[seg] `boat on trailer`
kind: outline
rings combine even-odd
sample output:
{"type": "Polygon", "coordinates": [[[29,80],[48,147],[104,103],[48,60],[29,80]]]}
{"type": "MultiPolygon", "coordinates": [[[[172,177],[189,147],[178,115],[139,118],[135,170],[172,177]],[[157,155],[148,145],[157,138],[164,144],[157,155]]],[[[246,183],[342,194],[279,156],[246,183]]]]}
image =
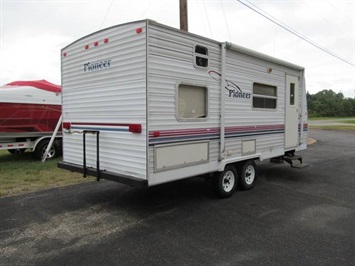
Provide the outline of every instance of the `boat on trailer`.
{"type": "Polygon", "coordinates": [[[16,81],[0,87],[0,137],[1,141],[5,139],[10,139],[33,136],[33,137],[49,133],[49,136],[53,131],[61,114],[61,87],[44,80],[37,80],[35,81],[16,81]]]}
{"type": "Polygon", "coordinates": [[[27,149],[35,150],[40,142],[42,147],[52,135],[61,116],[61,86],[49,82],[45,80],[35,80],[33,81],[15,81],[0,87],[0,149],[6,149],[12,153],[19,152],[21,153],[27,149]]]}

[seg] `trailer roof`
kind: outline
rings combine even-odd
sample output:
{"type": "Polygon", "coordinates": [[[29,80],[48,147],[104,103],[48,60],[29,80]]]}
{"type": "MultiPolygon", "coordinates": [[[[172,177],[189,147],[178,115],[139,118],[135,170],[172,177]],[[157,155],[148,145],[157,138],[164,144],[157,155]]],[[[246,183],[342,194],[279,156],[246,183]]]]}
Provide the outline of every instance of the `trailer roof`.
{"type": "MultiPolygon", "coordinates": [[[[200,38],[217,43],[221,45],[226,44],[226,48],[240,53],[248,55],[274,63],[280,65],[301,71],[304,71],[305,68],[301,66],[282,60],[247,48],[234,44],[230,42],[222,42],[218,41],[199,35],[189,32],[184,31],[187,35],[197,36],[200,38]]],[[[62,51],[67,48],[71,45],[87,37],[108,29],[129,24],[141,22],[146,22],[147,24],[151,24],[170,29],[176,31],[182,31],[182,30],[160,23],[154,20],[148,19],[141,20],[133,21],[117,25],[112,26],[108,28],[97,31],[83,37],[77,40],[63,48],[62,51]]]]}
{"type": "Polygon", "coordinates": [[[255,57],[277,64],[294,69],[302,71],[304,70],[304,67],[276,58],[265,54],[260,53],[238,45],[228,42],[226,42],[226,48],[237,52],[255,57]]]}
{"type": "MultiPolygon", "coordinates": [[[[215,42],[220,44],[221,45],[226,44],[226,48],[237,52],[255,57],[264,60],[280,65],[291,68],[297,70],[302,71],[306,68],[283,60],[252,50],[229,42],[221,42],[202,36],[192,33],[183,31],[185,32],[185,33],[190,35],[197,36],[200,38],[215,42]]],[[[162,24],[153,20],[146,19],[148,23],[157,25],[177,31],[181,31],[182,30],[173,27],[162,24]]]]}

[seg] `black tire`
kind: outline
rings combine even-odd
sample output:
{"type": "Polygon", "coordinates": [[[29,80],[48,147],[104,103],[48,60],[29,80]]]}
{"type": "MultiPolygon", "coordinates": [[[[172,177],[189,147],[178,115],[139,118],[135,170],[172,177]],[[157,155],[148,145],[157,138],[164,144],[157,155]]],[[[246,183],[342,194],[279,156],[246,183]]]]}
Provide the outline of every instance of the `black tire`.
{"type": "Polygon", "coordinates": [[[8,152],[12,154],[22,154],[27,150],[24,148],[22,149],[8,149],[8,152]]]}
{"type": "Polygon", "coordinates": [[[237,172],[234,166],[232,165],[227,165],[224,170],[223,172],[217,172],[214,177],[214,188],[216,193],[218,197],[223,198],[227,198],[233,195],[237,183],[238,177],[237,172]]]}
{"type": "Polygon", "coordinates": [[[238,170],[239,179],[238,182],[238,187],[239,187],[243,190],[247,190],[252,189],[254,185],[257,177],[257,170],[255,162],[253,160],[249,160],[239,165],[238,170]]]}
{"type": "MultiPolygon", "coordinates": [[[[41,140],[37,145],[34,152],[35,156],[39,159],[42,159],[43,156],[46,151],[47,147],[49,143],[49,140],[41,140]]],[[[59,151],[58,147],[55,142],[54,142],[50,150],[47,155],[47,159],[50,159],[55,158],[59,155],[60,151],[59,151]]]]}
{"type": "Polygon", "coordinates": [[[62,139],[57,139],[55,140],[53,145],[55,145],[57,149],[58,153],[57,156],[62,156],[63,152],[62,139]]]}

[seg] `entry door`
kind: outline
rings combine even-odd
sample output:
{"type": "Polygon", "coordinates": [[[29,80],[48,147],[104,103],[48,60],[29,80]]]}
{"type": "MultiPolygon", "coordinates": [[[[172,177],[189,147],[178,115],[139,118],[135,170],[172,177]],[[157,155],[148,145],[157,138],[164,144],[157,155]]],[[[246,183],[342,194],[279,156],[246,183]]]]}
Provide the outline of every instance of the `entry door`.
{"type": "Polygon", "coordinates": [[[299,134],[298,130],[299,124],[299,83],[297,77],[286,75],[286,111],[285,134],[285,148],[293,148],[298,146],[298,142],[299,134]]]}

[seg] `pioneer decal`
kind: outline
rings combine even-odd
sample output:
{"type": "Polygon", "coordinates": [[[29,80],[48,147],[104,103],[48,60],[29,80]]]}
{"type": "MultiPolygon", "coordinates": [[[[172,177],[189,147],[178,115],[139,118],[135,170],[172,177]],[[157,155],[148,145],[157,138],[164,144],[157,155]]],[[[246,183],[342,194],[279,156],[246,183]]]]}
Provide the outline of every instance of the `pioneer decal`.
{"type": "Polygon", "coordinates": [[[106,69],[111,67],[111,59],[107,59],[109,60],[101,60],[94,62],[88,62],[84,64],[84,72],[88,72],[100,70],[106,69]]]}
{"type": "MultiPolygon", "coordinates": [[[[225,89],[228,90],[230,99],[231,98],[234,98],[251,99],[251,93],[243,92],[239,86],[233,82],[229,80],[225,79],[226,84],[225,89]]],[[[212,70],[211,70],[207,73],[215,80],[220,81],[221,75],[221,74],[216,71],[212,70]]]]}

